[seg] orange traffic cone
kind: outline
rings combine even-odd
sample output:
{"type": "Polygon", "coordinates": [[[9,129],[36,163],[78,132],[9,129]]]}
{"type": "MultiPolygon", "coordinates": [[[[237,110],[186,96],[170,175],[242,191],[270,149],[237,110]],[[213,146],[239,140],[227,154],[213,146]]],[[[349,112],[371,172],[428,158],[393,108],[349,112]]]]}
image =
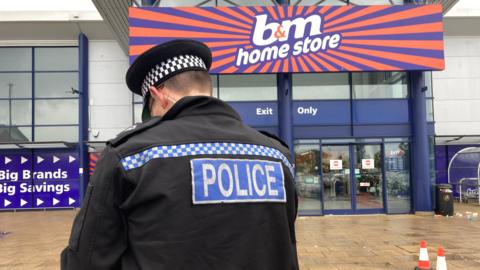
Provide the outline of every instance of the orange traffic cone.
{"type": "Polygon", "coordinates": [[[437,259],[436,270],[447,270],[447,266],[445,257],[444,250],[441,246],[440,248],[439,246],[437,254],[437,259]]]}
{"type": "Polygon", "coordinates": [[[431,269],[430,266],[429,256],[428,254],[427,245],[425,240],[422,240],[420,246],[419,256],[418,267],[415,268],[415,270],[427,269],[431,269]]]}

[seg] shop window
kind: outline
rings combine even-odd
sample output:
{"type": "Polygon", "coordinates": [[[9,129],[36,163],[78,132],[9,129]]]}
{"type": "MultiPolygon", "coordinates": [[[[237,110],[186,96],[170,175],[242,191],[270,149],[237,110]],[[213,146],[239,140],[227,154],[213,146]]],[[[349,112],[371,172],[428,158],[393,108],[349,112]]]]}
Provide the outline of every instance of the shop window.
{"type": "Polygon", "coordinates": [[[35,100],[35,125],[59,125],[78,124],[78,100],[72,100],[57,99],[53,100],[35,100]]]}
{"type": "Polygon", "coordinates": [[[21,141],[78,141],[78,47],[43,47],[7,48],[0,48],[0,56],[2,60],[0,64],[0,141],[4,142],[21,141]]]}
{"type": "Polygon", "coordinates": [[[220,75],[211,75],[212,83],[212,96],[217,98],[219,97],[218,80],[218,76],[220,75]]]}
{"type": "Polygon", "coordinates": [[[350,88],[348,80],[348,73],[321,73],[317,74],[292,74],[293,80],[292,94],[294,100],[323,100],[346,99],[350,99],[350,88]]]}
{"type": "MultiPolygon", "coordinates": [[[[22,142],[31,141],[32,139],[32,129],[33,128],[29,127],[8,126],[0,124],[0,142],[22,142]]],[[[0,111],[1,113],[1,108],[0,111]]]]}
{"type": "Polygon", "coordinates": [[[0,126],[7,125],[9,125],[10,114],[9,111],[9,101],[7,100],[0,100],[0,126]]]}
{"type": "Polygon", "coordinates": [[[272,74],[268,74],[266,75],[219,75],[219,98],[225,101],[268,101],[277,100],[277,91],[276,76],[272,74]]]}
{"type": "Polygon", "coordinates": [[[0,99],[21,98],[31,98],[32,94],[32,77],[31,72],[27,73],[0,73],[0,99]]]}
{"type": "Polygon", "coordinates": [[[424,72],[425,80],[425,85],[427,89],[425,93],[426,97],[426,111],[427,115],[426,115],[428,123],[429,122],[433,122],[434,120],[434,108],[433,91],[432,72],[430,71],[426,71],[428,72],[424,72]]]}
{"type": "Polygon", "coordinates": [[[429,98],[427,98],[426,101],[426,112],[427,122],[434,122],[434,112],[433,99],[429,98]]]}
{"type": "Polygon", "coordinates": [[[38,98],[76,98],[77,96],[74,90],[78,90],[78,72],[63,72],[61,73],[35,73],[35,97],[38,98]]]}
{"type": "Polygon", "coordinates": [[[74,71],[78,70],[78,48],[35,48],[35,71],[63,71],[67,70],[74,71]]]}
{"type": "Polygon", "coordinates": [[[409,143],[404,141],[402,142],[393,142],[385,143],[385,174],[387,182],[387,213],[409,213],[411,209],[411,204],[410,173],[410,150],[409,143]]]}
{"type": "Polygon", "coordinates": [[[142,115],[143,103],[136,103],[133,105],[133,109],[134,119],[133,118],[134,124],[137,123],[138,123],[142,122],[142,118],[141,120],[142,115]]]}
{"type": "Polygon", "coordinates": [[[295,175],[295,180],[298,196],[298,207],[299,211],[311,211],[315,213],[321,213],[322,206],[321,197],[322,189],[321,191],[320,172],[320,148],[319,144],[297,144],[295,147],[295,162],[296,166],[295,175]]]}
{"type": "MultiPolygon", "coordinates": [[[[24,137],[22,138],[18,138],[17,141],[32,141],[32,128],[30,127],[15,127],[16,130],[18,130],[18,135],[24,137]]],[[[16,133],[12,132],[13,137],[16,135],[14,134],[16,133]]]]}
{"type": "Polygon", "coordinates": [[[0,48],[0,71],[30,71],[32,68],[32,48],[0,48]]]}
{"type": "Polygon", "coordinates": [[[137,94],[133,94],[133,99],[134,103],[141,103],[143,102],[143,98],[142,96],[137,94]]]}
{"type": "Polygon", "coordinates": [[[11,108],[8,109],[11,113],[11,117],[12,121],[11,125],[31,125],[32,123],[32,104],[30,100],[12,100],[11,103],[11,108]]]}
{"type": "Polygon", "coordinates": [[[353,95],[352,99],[402,99],[407,98],[408,94],[407,76],[405,72],[358,72],[352,73],[353,95]]]}
{"type": "Polygon", "coordinates": [[[67,141],[71,142],[78,141],[78,126],[44,126],[40,127],[35,127],[35,141],[67,141]]]}
{"type": "Polygon", "coordinates": [[[425,85],[427,87],[427,91],[425,93],[427,98],[433,98],[433,90],[432,73],[431,71],[427,71],[423,73],[425,74],[424,75],[425,85]]]}

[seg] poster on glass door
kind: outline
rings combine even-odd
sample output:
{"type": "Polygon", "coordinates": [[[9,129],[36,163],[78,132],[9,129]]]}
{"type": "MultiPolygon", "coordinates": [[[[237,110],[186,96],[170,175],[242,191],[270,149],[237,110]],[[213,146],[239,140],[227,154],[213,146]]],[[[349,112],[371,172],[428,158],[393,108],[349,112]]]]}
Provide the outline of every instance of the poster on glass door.
{"type": "Polygon", "coordinates": [[[362,169],[368,170],[369,169],[374,169],[375,167],[374,163],[374,159],[362,159],[362,169]]]}
{"type": "Polygon", "coordinates": [[[330,160],[330,170],[342,170],[343,168],[343,161],[341,160],[330,160]]]}

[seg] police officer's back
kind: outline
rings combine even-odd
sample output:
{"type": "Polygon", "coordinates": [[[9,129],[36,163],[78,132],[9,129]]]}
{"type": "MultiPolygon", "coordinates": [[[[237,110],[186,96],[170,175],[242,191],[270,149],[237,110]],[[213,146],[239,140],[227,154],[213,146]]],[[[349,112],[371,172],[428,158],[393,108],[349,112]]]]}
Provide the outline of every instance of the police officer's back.
{"type": "Polygon", "coordinates": [[[231,269],[266,270],[298,269],[294,225],[296,213],[296,198],[293,181],[293,167],[289,152],[277,139],[262,134],[244,125],[236,112],[224,102],[211,97],[211,82],[207,71],[211,63],[210,50],[201,43],[185,40],[175,40],[151,49],[138,58],[127,73],[127,83],[131,90],[144,96],[144,116],[157,115],[120,134],[108,144],[88,187],[82,208],[75,221],[68,246],[62,254],[62,269],[190,269],[227,270],[231,269]]]}

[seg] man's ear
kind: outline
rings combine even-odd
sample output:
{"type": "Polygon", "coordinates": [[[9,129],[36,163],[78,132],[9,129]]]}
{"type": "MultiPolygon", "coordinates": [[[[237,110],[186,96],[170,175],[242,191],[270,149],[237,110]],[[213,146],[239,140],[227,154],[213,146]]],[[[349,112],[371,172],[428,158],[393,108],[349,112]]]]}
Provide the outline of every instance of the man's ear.
{"type": "Polygon", "coordinates": [[[151,97],[152,98],[164,109],[168,106],[168,100],[164,92],[165,91],[161,85],[159,88],[154,87],[156,86],[152,86],[149,88],[151,97]]]}

